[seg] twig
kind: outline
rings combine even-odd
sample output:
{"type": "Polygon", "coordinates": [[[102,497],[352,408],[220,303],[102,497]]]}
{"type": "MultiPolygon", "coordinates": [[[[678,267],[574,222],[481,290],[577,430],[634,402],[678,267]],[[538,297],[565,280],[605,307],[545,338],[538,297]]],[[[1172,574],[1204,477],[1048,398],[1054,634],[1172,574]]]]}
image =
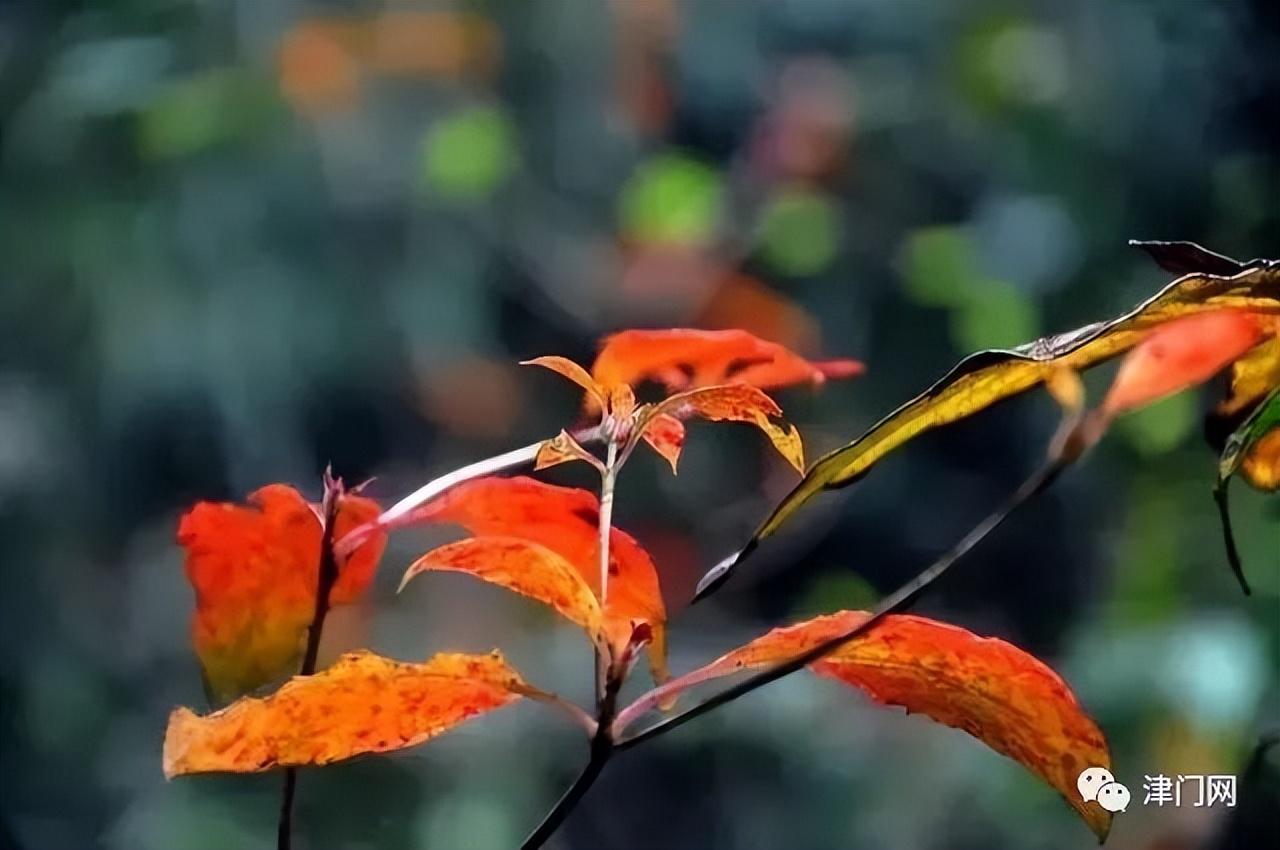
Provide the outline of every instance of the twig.
{"type": "Polygon", "coordinates": [[[884,617],[908,607],[956,562],[1003,522],[1010,514],[1048,488],[1074,459],[1056,454],[1037,470],[996,510],[975,527],[950,550],[935,562],[881,601],[866,620],[855,627],[793,658],[753,675],[691,707],[630,737],[620,737],[628,724],[668,695],[662,687],[654,689],[623,710],[614,723],[615,749],[625,750],[672,730],[737,698],[805,667],[866,632],[884,617]]]}
{"type": "MultiPolygon", "coordinates": [[[[316,597],[305,649],[299,673],[305,676],[315,672],[323,627],[329,608],[329,598],[339,573],[334,544],[335,521],[342,489],[341,481],[333,478],[329,468],[324,472],[323,520],[316,597]]],[[[290,850],[292,834],[292,813],[297,783],[297,767],[286,768],[277,833],[277,850],[290,850]]]]}
{"type": "Polygon", "coordinates": [[[600,702],[598,725],[595,734],[592,738],[589,760],[579,775],[538,825],[522,843],[521,850],[535,850],[543,846],[575,808],[598,778],[615,750],[612,732],[612,722],[623,677],[619,675],[610,675],[604,695],[600,702]]]}
{"type": "MultiPolygon", "coordinates": [[[[378,530],[398,526],[417,508],[456,486],[470,480],[534,463],[543,441],[535,443],[466,465],[429,481],[387,509],[375,520],[364,524],[350,531],[337,543],[337,555],[345,557],[378,530]]],[[[600,428],[596,426],[572,433],[573,439],[580,444],[596,443],[601,437],[600,428]]]]}
{"type": "Polygon", "coordinates": [[[1245,576],[1242,563],[1235,539],[1230,513],[1228,491],[1230,478],[1220,478],[1213,488],[1213,497],[1219,513],[1221,527],[1229,565],[1245,595],[1251,595],[1251,588],[1245,576]]]}

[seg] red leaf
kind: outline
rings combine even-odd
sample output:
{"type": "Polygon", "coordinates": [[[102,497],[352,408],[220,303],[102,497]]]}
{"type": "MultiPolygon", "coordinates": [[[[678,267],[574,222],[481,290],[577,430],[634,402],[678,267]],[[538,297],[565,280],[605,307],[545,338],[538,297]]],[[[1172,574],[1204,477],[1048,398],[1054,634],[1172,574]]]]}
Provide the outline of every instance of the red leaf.
{"type": "MultiPolygon", "coordinates": [[[[294,488],[274,483],[251,494],[248,507],[222,503],[199,502],[180,521],[177,541],[186,549],[185,570],[196,594],[193,641],[211,691],[220,699],[231,698],[296,670],[315,606],[322,528],[317,512],[294,488]]],[[[371,581],[385,543],[385,533],[375,533],[339,563],[339,576],[329,597],[333,605],[357,600],[371,581]]],[[[379,509],[375,501],[347,494],[340,503],[335,530],[338,535],[377,516],[379,509]]]]}
{"type": "MultiPolygon", "coordinates": [[[[427,522],[448,522],[460,525],[476,536],[500,536],[521,538],[549,548],[574,566],[595,595],[599,596],[598,498],[585,490],[553,486],[526,477],[477,479],[458,486],[393,523],[397,526],[427,522]]],[[[612,644],[621,650],[631,637],[632,621],[648,622],[655,636],[648,652],[657,678],[665,678],[665,609],[654,563],[633,537],[614,527],[610,536],[610,574],[608,599],[604,609],[606,627],[612,644]]]]}
{"type": "Polygon", "coordinates": [[[1180,318],[1157,327],[1125,357],[1101,409],[1110,417],[1148,405],[1164,397],[1204,382],[1242,356],[1261,341],[1268,331],[1263,318],[1251,313],[1235,310],[1219,310],[1180,318]]]}
{"type": "Polygon", "coordinates": [[[845,378],[861,374],[865,367],[855,360],[809,361],[778,344],[763,340],[743,330],[710,331],[689,329],[629,330],[607,337],[591,371],[596,383],[605,386],[624,384],[635,385],[646,380],[657,381],[671,391],[728,383],[743,383],[763,389],[783,387],[802,383],[821,384],[828,378],[845,378]]]}
{"type": "MultiPolygon", "coordinates": [[[[878,703],[903,707],[910,713],[922,713],[940,723],[966,731],[996,751],[1014,759],[1056,789],[1100,837],[1106,837],[1111,816],[1096,803],[1082,801],[1075,785],[1080,772],[1088,767],[1111,767],[1107,744],[1096,724],[1082,709],[1066,683],[1041,661],[1003,640],[979,637],[961,628],[911,615],[888,615],[864,634],[809,667],[817,674],[857,687],[878,703]]],[[[651,691],[619,714],[616,726],[619,730],[663,700],[708,680],[784,662],[855,627],[867,617],[866,612],[846,611],[772,631],[706,665],[651,691]]]]}

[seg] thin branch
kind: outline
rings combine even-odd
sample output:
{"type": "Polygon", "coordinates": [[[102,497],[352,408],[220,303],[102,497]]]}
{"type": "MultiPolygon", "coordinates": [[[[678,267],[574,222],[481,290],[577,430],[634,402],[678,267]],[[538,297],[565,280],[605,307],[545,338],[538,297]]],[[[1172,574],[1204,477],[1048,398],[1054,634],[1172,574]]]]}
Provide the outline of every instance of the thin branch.
{"type": "Polygon", "coordinates": [[[612,732],[612,721],[616,710],[618,694],[622,684],[622,675],[610,675],[599,708],[598,726],[592,739],[589,760],[579,775],[544,818],[522,843],[521,850],[536,850],[544,845],[577,806],[600,775],[615,750],[612,732]]]}
{"type": "MultiPolygon", "coordinates": [[[[352,530],[339,541],[338,552],[339,556],[346,556],[377,529],[395,525],[420,506],[458,485],[470,480],[533,464],[543,441],[535,443],[466,465],[446,474],[433,479],[406,496],[382,513],[375,522],[368,523],[352,530]]],[[[589,444],[600,440],[600,427],[593,427],[571,434],[579,444],[589,444]]]]}
{"type": "MultiPolygon", "coordinates": [[[[328,468],[324,473],[323,520],[316,595],[312,617],[308,630],[307,641],[299,674],[306,676],[315,673],[323,627],[329,609],[329,598],[339,573],[334,543],[335,522],[342,489],[341,481],[333,478],[328,468]]],[[[277,850],[290,850],[292,843],[292,814],[297,782],[297,768],[286,768],[277,831],[277,850]]]]}
{"type": "MultiPolygon", "coordinates": [[[[382,522],[391,522],[409,513],[416,507],[455,486],[466,481],[532,463],[543,442],[539,442],[470,464],[432,480],[402,499],[382,514],[382,522]]],[[[590,428],[571,434],[580,445],[595,442],[600,436],[598,428],[590,428]]]]}
{"type": "Polygon", "coordinates": [[[599,569],[600,605],[607,605],[610,558],[610,542],[616,478],[618,445],[611,439],[607,446],[602,478],[599,511],[599,569]]]}
{"type": "Polygon", "coordinates": [[[1213,488],[1213,497],[1218,510],[1229,565],[1245,595],[1251,595],[1251,588],[1245,576],[1242,563],[1235,539],[1230,513],[1228,491],[1230,478],[1220,478],[1213,488]]]}
{"type": "Polygon", "coordinates": [[[620,737],[626,726],[646,708],[656,704],[666,695],[655,688],[621,713],[614,724],[614,735],[618,740],[615,749],[624,750],[672,730],[737,698],[805,667],[866,632],[884,617],[907,608],[955,563],[1002,523],[1010,514],[1048,488],[1072,461],[1056,453],[1035,472],[995,511],[983,520],[942,557],[880,602],[868,618],[857,626],[789,660],[751,676],[695,705],[630,737],[620,737]]]}
{"type": "MultiPolygon", "coordinates": [[[[618,465],[618,443],[611,437],[607,439],[606,457],[601,467],[601,487],[598,521],[599,576],[600,604],[603,610],[607,600],[611,541],[612,513],[618,465]]],[[[603,714],[603,703],[608,686],[608,673],[612,659],[597,646],[595,650],[595,690],[598,714],[603,714]]]]}

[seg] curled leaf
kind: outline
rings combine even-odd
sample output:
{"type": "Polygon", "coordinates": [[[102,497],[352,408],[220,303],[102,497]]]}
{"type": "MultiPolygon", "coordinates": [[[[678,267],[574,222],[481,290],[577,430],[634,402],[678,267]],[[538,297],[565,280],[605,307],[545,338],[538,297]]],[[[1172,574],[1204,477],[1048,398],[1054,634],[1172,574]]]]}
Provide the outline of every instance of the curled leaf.
{"type": "MultiPolygon", "coordinates": [[[[294,488],[275,483],[250,494],[247,505],[200,502],[181,518],[177,538],[186,553],[184,568],[197,596],[192,628],[194,644],[210,691],[219,700],[229,699],[295,671],[315,608],[322,530],[316,511],[294,488]]],[[[329,597],[332,605],[355,601],[370,584],[385,544],[385,533],[375,533],[339,562],[339,575],[329,597]]],[[[377,517],[379,509],[374,501],[358,496],[344,495],[339,504],[335,535],[377,517]]]]}
{"type": "Polygon", "coordinates": [[[414,577],[426,571],[452,571],[466,573],[545,603],[567,619],[582,627],[597,645],[604,647],[606,643],[602,611],[596,598],[578,570],[557,553],[543,546],[521,538],[492,536],[465,539],[437,548],[418,559],[406,571],[401,583],[401,589],[414,577]]]}
{"type": "MultiPolygon", "coordinates": [[[[1035,657],[1002,640],[980,637],[962,628],[911,615],[888,615],[872,629],[809,666],[814,673],[856,687],[878,703],[901,707],[970,734],[997,752],[1015,760],[1058,791],[1101,839],[1109,831],[1110,815],[1097,804],[1082,801],[1075,785],[1080,771],[1091,766],[1111,767],[1105,738],[1060,677],[1035,657]]],[[[674,680],[637,701],[642,708],[712,679],[783,663],[855,627],[868,616],[865,612],[845,611],[774,630],[704,666],[674,680]]],[[[636,717],[630,707],[619,716],[620,722],[636,717]]]]}
{"type": "Polygon", "coordinates": [[[668,329],[664,330],[628,330],[606,337],[592,369],[592,376],[600,385],[637,384],[647,380],[657,381],[670,391],[730,383],[742,383],[764,389],[776,388],[804,383],[821,384],[828,378],[844,378],[862,374],[863,365],[855,360],[809,361],[779,344],[767,341],[741,330],[721,330],[668,329]]]}
{"type": "Polygon", "coordinates": [[[535,460],[535,470],[540,470],[566,462],[576,460],[581,460],[603,470],[603,465],[599,460],[580,444],[566,431],[562,430],[555,438],[545,441],[540,445],[535,460]]]}
{"type": "Polygon", "coordinates": [[[203,717],[186,708],[177,708],[170,716],[164,744],[163,766],[166,777],[215,772],[252,773],[279,767],[327,764],[362,754],[387,752],[414,746],[443,733],[470,718],[508,704],[522,696],[544,696],[528,686],[500,655],[439,654],[424,663],[403,663],[363,651],[345,655],[331,667],[316,675],[296,677],[266,698],[242,698],[226,708],[203,717]]]}
{"type": "MultiPolygon", "coordinates": [[[[803,448],[798,431],[792,426],[783,427],[774,423],[771,418],[781,416],[781,410],[771,398],[754,386],[731,384],[689,390],[672,396],[654,406],[648,420],[639,424],[644,434],[655,420],[659,428],[670,430],[670,423],[657,417],[669,417],[678,421],[696,416],[713,421],[735,421],[753,424],[766,434],[780,454],[797,470],[803,472],[804,467],[803,448]]],[[[680,436],[680,446],[683,441],[683,427],[680,436]]],[[[675,463],[668,457],[674,471],[675,463]]],[[[669,451],[670,442],[663,446],[669,451]]],[[[659,453],[668,456],[660,448],[659,453]]],[[[678,458],[678,445],[675,453],[678,458]]]]}
{"type": "MultiPolygon", "coordinates": [[[[1280,314],[1280,264],[1264,261],[1226,278],[1202,273],[1182,277],[1130,312],[1109,321],[1095,323],[1067,333],[1047,337],[1013,349],[978,352],[965,359],[931,387],[884,418],[856,440],[816,461],[799,483],[768,516],[736,560],[740,561],[763,539],[773,534],[817,494],[854,483],[890,452],[924,432],[964,419],[994,404],[1040,385],[1060,368],[1082,371],[1127,351],[1142,341],[1151,330],[1174,319],[1205,312],[1230,309],[1269,315],[1280,314]]],[[[715,581],[704,581],[703,595],[725,581],[732,570],[720,568],[715,581]]]]}

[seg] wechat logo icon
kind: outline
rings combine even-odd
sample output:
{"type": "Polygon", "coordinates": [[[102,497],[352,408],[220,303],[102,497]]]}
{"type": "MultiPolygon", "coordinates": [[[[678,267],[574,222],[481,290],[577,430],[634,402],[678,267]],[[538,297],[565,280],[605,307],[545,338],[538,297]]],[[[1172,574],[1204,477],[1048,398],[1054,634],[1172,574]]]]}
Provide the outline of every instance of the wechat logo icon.
{"type": "Polygon", "coordinates": [[[1114,777],[1109,770],[1099,767],[1090,767],[1081,772],[1077,781],[1077,787],[1083,801],[1095,801],[1105,810],[1112,813],[1125,811],[1131,799],[1130,793],[1127,787],[1115,781],[1114,777]]]}

